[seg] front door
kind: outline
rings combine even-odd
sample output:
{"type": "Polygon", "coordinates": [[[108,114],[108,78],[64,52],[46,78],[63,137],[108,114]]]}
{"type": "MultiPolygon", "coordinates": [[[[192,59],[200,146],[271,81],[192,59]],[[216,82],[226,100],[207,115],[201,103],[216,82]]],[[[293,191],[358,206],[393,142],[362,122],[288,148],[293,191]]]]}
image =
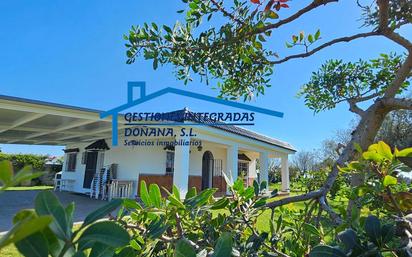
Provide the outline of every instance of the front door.
{"type": "Polygon", "coordinates": [[[210,151],[206,151],[203,155],[202,162],[202,190],[207,189],[205,188],[210,188],[210,182],[212,178],[213,180],[213,156],[211,152],[210,151]]]}
{"type": "Polygon", "coordinates": [[[84,180],[83,187],[84,188],[90,189],[91,183],[94,176],[96,172],[97,164],[98,152],[96,151],[92,151],[94,152],[87,152],[86,155],[86,163],[84,180]]]}

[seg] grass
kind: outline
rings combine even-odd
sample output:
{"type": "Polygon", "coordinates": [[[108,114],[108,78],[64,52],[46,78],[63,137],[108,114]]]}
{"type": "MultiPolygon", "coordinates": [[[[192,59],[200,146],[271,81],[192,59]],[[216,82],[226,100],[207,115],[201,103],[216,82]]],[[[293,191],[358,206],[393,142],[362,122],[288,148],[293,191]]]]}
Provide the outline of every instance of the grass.
{"type": "Polygon", "coordinates": [[[17,257],[24,256],[20,254],[17,249],[13,244],[11,244],[2,249],[0,249],[0,256],[5,257],[17,257]]]}
{"type": "MultiPolygon", "coordinates": [[[[269,221],[271,217],[271,210],[265,210],[259,217],[257,221],[257,229],[261,231],[270,231],[269,225],[269,221]]],[[[22,256],[14,245],[10,245],[0,250],[0,257],[20,257],[22,256]]],[[[44,190],[51,189],[54,187],[42,186],[37,186],[33,187],[13,187],[6,190],[44,190]]],[[[302,209],[306,208],[304,202],[298,202],[296,203],[292,203],[285,205],[285,208],[296,210],[302,209]]],[[[344,204],[346,205],[347,199],[338,198],[330,202],[333,207],[335,207],[344,204]]],[[[274,198],[273,201],[281,199],[285,197],[301,194],[305,192],[292,192],[288,195],[284,195],[280,196],[274,198]]],[[[272,184],[270,187],[271,190],[278,188],[279,190],[279,184],[272,184]]],[[[216,211],[216,214],[220,211],[216,211]]]]}
{"type": "Polygon", "coordinates": [[[19,191],[36,190],[49,190],[53,189],[53,186],[17,186],[15,187],[10,187],[6,188],[6,191],[19,191]]]}

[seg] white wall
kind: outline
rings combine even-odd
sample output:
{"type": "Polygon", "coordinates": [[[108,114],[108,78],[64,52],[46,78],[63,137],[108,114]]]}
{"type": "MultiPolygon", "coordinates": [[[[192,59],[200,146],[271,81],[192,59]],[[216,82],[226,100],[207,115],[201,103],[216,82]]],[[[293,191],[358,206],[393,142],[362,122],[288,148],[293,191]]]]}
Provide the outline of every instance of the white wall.
{"type": "Polygon", "coordinates": [[[65,170],[66,166],[67,166],[66,163],[67,159],[66,158],[66,153],[64,156],[64,161],[62,169],[62,179],[72,179],[76,181],[74,185],[73,191],[83,193],[89,191],[88,189],[83,189],[83,185],[85,169],[85,165],[81,164],[82,156],[84,149],[88,144],[84,144],[78,143],[80,144],[72,145],[68,145],[65,149],[78,148],[81,150],[77,153],[76,160],[76,167],[74,172],[70,171],[70,172],[65,170]]]}
{"type": "Polygon", "coordinates": [[[189,173],[190,175],[201,176],[202,174],[202,161],[203,155],[206,151],[210,151],[213,155],[214,160],[215,159],[221,159],[222,161],[223,171],[226,171],[226,149],[224,148],[208,142],[202,142],[202,151],[198,151],[196,147],[192,147],[191,150],[190,156],[189,173]]]}
{"type": "MultiPolygon", "coordinates": [[[[105,139],[111,149],[105,152],[104,157],[104,166],[109,165],[114,163],[118,164],[117,179],[132,180],[137,182],[139,174],[165,174],[166,168],[166,152],[163,146],[122,146],[123,139],[119,138],[119,146],[112,148],[110,139],[105,139]]],[[[201,176],[202,172],[202,159],[204,152],[209,151],[213,154],[214,159],[218,159],[222,160],[222,169],[226,172],[227,150],[222,144],[217,144],[202,140],[202,150],[200,151],[194,146],[190,148],[190,155],[189,175],[201,176]]],[[[84,143],[69,145],[66,148],[79,148],[81,152],[77,153],[76,172],[63,172],[62,178],[67,179],[75,179],[76,183],[73,189],[76,192],[88,192],[90,189],[83,189],[83,185],[85,165],[81,163],[82,154],[85,147],[92,142],[84,143]]],[[[243,151],[252,161],[249,164],[249,175],[253,178],[257,178],[256,169],[256,161],[258,154],[253,151],[243,151]]],[[[134,191],[136,194],[137,188],[137,184],[136,182],[134,191]]],[[[67,166],[64,163],[63,169],[67,166]]],[[[163,138],[161,140],[167,140],[163,138]]]]}

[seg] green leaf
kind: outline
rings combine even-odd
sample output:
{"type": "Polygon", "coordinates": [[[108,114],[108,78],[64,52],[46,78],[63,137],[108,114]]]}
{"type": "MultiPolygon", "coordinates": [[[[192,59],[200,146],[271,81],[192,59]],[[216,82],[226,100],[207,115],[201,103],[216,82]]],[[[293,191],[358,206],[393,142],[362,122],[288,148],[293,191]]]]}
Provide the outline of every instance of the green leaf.
{"type": "Polygon", "coordinates": [[[89,256],[87,257],[111,257],[114,255],[114,251],[113,247],[109,246],[105,244],[99,243],[95,243],[92,248],[89,256]]]}
{"type": "Polygon", "coordinates": [[[324,245],[317,245],[319,246],[315,246],[309,254],[309,257],[347,257],[341,250],[334,248],[330,246],[324,245]]]}
{"type": "Polygon", "coordinates": [[[304,223],[303,226],[303,230],[308,233],[315,236],[320,237],[321,235],[317,228],[311,224],[307,223],[304,223]]]}
{"type": "Polygon", "coordinates": [[[264,206],[266,203],[266,199],[262,198],[258,200],[257,200],[253,206],[253,208],[258,208],[264,206]]]}
{"type": "Polygon", "coordinates": [[[381,162],[383,160],[383,156],[377,153],[378,152],[370,151],[366,151],[368,152],[364,152],[362,155],[365,160],[371,160],[377,162],[381,162]]]}
{"type": "Polygon", "coordinates": [[[99,208],[88,215],[85,219],[82,225],[82,227],[84,227],[98,220],[103,218],[110,213],[115,210],[122,204],[123,200],[119,199],[114,199],[105,205],[99,208]]]}
{"type": "Polygon", "coordinates": [[[231,233],[227,232],[225,232],[219,237],[215,246],[213,255],[211,256],[214,257],[224,257],[231,256],[233,242],[231,233]]]}
{"type": "Polygon", "coordinates": [[[318,29],[315,34],[314,37],[315,40],[318,40],[320,36],[320,30],[318,29]]]}
{"type": "Polygon", "coordinates": [[[302,41],[304,38],[304,33],[302,30],[299,34],[299,41],[302,41]]]}
{"type": "Polygon", "coordinates": [[[79,251],[75,253],[72,257],[86,257],[85,253],[81,251],[79,251]]]}
{"type": "Polygon", "coordinates": [[[9,186],[11,183],[13,175],[13,170],[12,163],[9,161],[5,160],[0,162],[0,180],[3,184],[4,185],[9,186]]]}
{"type": "Polygon", "coordinates": [[[258,196],[260,192],[260,190],[258,182],[255,180],[253,181],[253,185],[255,196],[258,196]]]}
{"type": "Polygon", "coordinates": [[[187,239],[180,239],[176,244],[174,255],[176,257],[196,257],[196,252],[194,248],[187,239]]]}
{"type": "Polygon", "coordinates": [[[0,238],[0,248],[1,248],[11,243],[17,242],[29,236],[46,228],[52,221],[52,216],[42,216],[40,217],[28,217],[16,223],[10,231],[0,238]]]}
{"type": "Polygon", "coordinates": [[[358,241],[357,236],[355,231],[351,229],[346,229],[346,230],[339,233],[337,237],[345,246],[348,251],[353,249],[356,248],[360,248],[358,241]]]}
{"type": "Polygon", "coordinates": [[[208,202],[213,195],[213,194],[218,190],[214,188],[211,188],[204,190],[199,194],[195,197],[194,198],[195,205],[199,207],[200,206],[202,206],[208,202]]]}
{"type": "Polygon", "coordinates": [[[128,209],[132,209],[141,210],[142,208],[141,206],[136,200],[132,199],[123,199],[123,206],[128,209]]]}
{"type": "Polygon", "coordinates": [[[140,184],[140,197],[143,202],[144,203],[146,207],[148,207],[152,206],[152,205],[149,194],[147,189],[146,182],[142,180],[140,184]]]}
{"type": "MultiPolygon", "coordinates": [[[[51,231],[51,229],[47,227],[42,231],[43,235],[47,241],[48,246],[50,255],[53,257],[58,257],[60,253],[64,246],[64,242],[63,241],[58,239],[55,234],[51,231]]],[[[74,249],[72,248],[71,247],[67,253],[69,256],[71,251],[72,250],[74,249]]]]}
{"type": "Polygon", "coordinates": [[[130,238],[128,232],[123,228],[114,222],[110,221],[104,221],[102,222],[95,223],[86,228],[79,238],[79,248],[82,250],[92,247],[91,243],[96,243],[96,242],[104,244],[115,248],[123,246],[129,243],[130,238]]]}
{"type": "Polygon", "coordinates": [[[308,36],[308,41],[311,43],[315,42],[314,41],[313,35],[311,34],[309,35],[308,36]]]}
{"type": "Polygon", "coordinates": [[[165,25],[163,25],[163,28],[167,33],[172,34],[173,33],[171,28],[165,25]]]}
{"type": "Polygon", "coordinates": [[[158,60],[159,59],[155,58],[153,60],[153,68],[155,71],[158,67],[158,60]]]}
{"type": "Polygon", "coordinates": [[[160,237],[168,228],[170,226],[166,225],[165,226],[165,222],[164,217],[162,217],[152,221],[149,225],[146,232],[149,237],[153,239],[160,237]]]}
{"type": "Polygon", "coordinates": [[[180,195],[180,191],[174,184],[172,189],[173,193],[177,199],[182,199],[180,195]]]}
{"type": "Polygon", "coordinates": [[[46,173],[44,172],[32,172],[32,167],[30,166],[26,166],[14,175],[12,183],[15,185],[19,184],[25,181],[29,181],[35,178],[39,177],[44,174],[46,173]]]}
{"type": "Polygon", "coordinates": [[[279,15],[275,12],[271,10],[267,13],[267,16],[272,19],[278,19],[279,17],[279,15]]]}
{"type": "Polygon", "coordinates": [[[226,198],[222,198],[220,199],[213,204],[211,208],[213,210],[222,209],[226,207],[229,203],[229,200],[226,198]]]}
{"type": "Polygon", "coordinates": [[[182,203],[180,199],[176,198],[176,196],[175,195],[171,195],[168,197],[168,201],[169,200],[171,205],[176,206],[176,207],[181,209],[185,209],[185,207],[183,203],[182,203]]]}
{"type": "Polygon", "coordinates": [[[395,155],[398,157],[412,157],[412,148],[406,148],[400,151],[395,155]]]}
{"type": "Polygon", "coordinates": [[[391,241],[394,238],[395,234],[395,226],[394,226],[391,224],[385,224],[384,226],[383,224],[381,231],[382,235],[383,243],[387,243],[391,241]]]}
{"type": "Polygon", "coordinates": [[[370,215],[370,216],[367,217],[365,221],[365,230],[366,234],[370,239],[370,240],[376,244],[380,241],[381,237],[381,227],[380,220],[375,216],[370,215]]]}
{"type": "Polygon", "coordinates": [[[73,218],[75,207],[75,206],[74,202],[71,202],[65,209],[65,211],[67,219],[67,223],[70,228],[74,227],[73,226],[73,218]]]}
{"type": "Polygon", "coordinates": [[[260,189],[261,191],[267,189],[267,181],[262,181],[260,185],[260,189]]]}
{"type": "Polygon", "coordinates": [[[386,175],[384,178],[383,183],[384,187],[387,187],[392,185],[396,185],[397,183],[397,178],[390,175],[386,175]]]}
{"type": "Polygon", "coordinates": [[[161,194],[159,186],[156,184],[150,184],[149,187],[149,193],[151,201],[154,207],[160,208],[161,206],[161,194]]]}
{"type": "Polygon", "coordinates": [[[262,43],[258,42],[260,41],[255,41],[253,44],[255,48],[260,49],[264,48],[263,47],[262,43]]]}
{"type": "Polygon", "coordinates": [[[115,257],[136,257],[137,255],[135,251],[134,251],[132,247],[127,247],[123,248],[120,252],[115,255],[115,257]]]}
{"type": "Polygon", "coordinates": [[[48,256],[48,245],[46,240],[42,234],[43,233],[37,232],[15,243],[16,248],[26,257],[41,257],[48,256]]]}
{"type": "Polygon", "coordinates": [[[292,48],[293,46],[293,45],[287,42],[285,44],[287,48],[292,48]]]}
{"type": "Polygon", "coordinates": [[[35,199],[35,210],[39,216],[44,215],[49,215],[53,217],[53,221],[50,225],[50,229],[62,240],[69,240],[71,236],[71,227],[69,227],[68,220],[65,210],[57,198],[54,194],[48,191],[43,191],[39,193],[35,199]]]}
{"type": "Polygon", "coordinates": [[[197,195],[197,189],[194,187],[193,187],[189,189],[185,196],[185,199],[188,199],[193,197],[197,195]]]}
{"type": "Polygon", "coordinates": [[[385,143],[386,142],[380,141],[379,140],[377,150],[379,154],[385,157],[386,159],[391,160],[393,159],[393,155],[390,146],[385,143]]]}
{"type": "Polygon", "coordinates": [[[358,153],[362,153],[363,151],[361,147],[358,143],[354,143],[354,147],[355,149],[358,153]]]}

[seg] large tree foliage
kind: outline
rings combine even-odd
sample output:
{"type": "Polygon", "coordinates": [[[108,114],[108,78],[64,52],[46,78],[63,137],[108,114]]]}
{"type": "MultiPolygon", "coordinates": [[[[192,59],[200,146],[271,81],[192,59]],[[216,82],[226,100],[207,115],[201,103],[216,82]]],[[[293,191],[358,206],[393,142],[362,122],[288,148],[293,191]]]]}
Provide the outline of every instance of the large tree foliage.
{"type": "Polygon", "coordinates": [[[333,108],[341,102],[349,103],[351,111],[357,114],[361,121],[351,134],[351,139],[341,152],[324,185],[319,189],[303,195],[289,197],[282,200],[271,202],[267,206],[272,208],[289,203],[311,199],[317,199],[323,208],[339,223],[341,219],[328,205],[325,198],[337,177],[339,172],[338,166],[343,166],[356,155],[355,144],[364,150],[373,142],[387,113],[394,110],[405,109],[412,109],[412,99],[399,97],[400,93],[408,87],[412,66],[412,43],[398,32],[401,27],[412,23],[412,8],[410,1],[398,0],[356,1],[363,14],[363,25],[370,30],[322,42],[321,33],[316,27],[313,34],[300,33],[291,35],[292,40],[284,42],[287,48],[302,48],[303,52],[283,57],[277,55],[277,49],[272,49],[270,44],[264,44],[270,38],[276,38],[278,29],[290,23],[298,23],[300,18],[307,13],[330,4],[339,4],[339,0],[313,0],[301,9],[286,17],[282,17],[282,10],[290,5],[289,0],[253,0],[247,1],[183,0],[187,7],[179,13],[184,13],[183,21],[172,26],[152,24],[146,24],[132,28],[126,36],[128,63],[132,63],[140,55],[153,61],[153,67],[157,68],[159,64],[172,64],[176,69],[177,78],[188,82],[193,72],[207,81],[211,78],[217,79],[221,96],[237,99],[242,96],[246,99],[264,92],[265,88],[270,86],[270,77],[276,65],[295,59],[308,57],[337,43],[348,42],[367,37],[384,37],[405,49],[405,53],[393,54],[383,54],[375,60],[344,63],[339,60],[332,60],[325,63],[306,85],[301,93],[305,99],[307,105],[316,112],[333,108]],[[359,108],[359,103],[363,103],[367,108],[359,108]]]}

